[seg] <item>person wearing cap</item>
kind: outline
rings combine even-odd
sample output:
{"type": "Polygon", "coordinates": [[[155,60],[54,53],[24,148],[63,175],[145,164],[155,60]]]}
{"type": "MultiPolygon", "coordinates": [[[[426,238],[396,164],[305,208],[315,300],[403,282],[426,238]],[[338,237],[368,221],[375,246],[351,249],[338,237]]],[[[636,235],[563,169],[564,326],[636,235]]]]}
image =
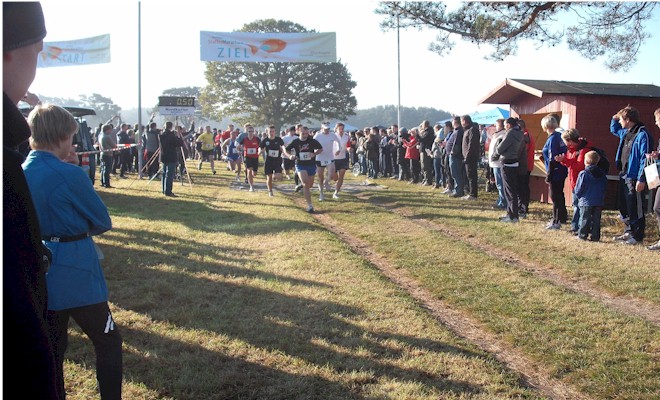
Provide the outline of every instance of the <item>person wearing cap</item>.
{"type": "Polygon", "coordinates": [[[36,74],[37,56],[42,49],[46,30],[42,8],[39,2],[3,2],[3,230],[3,295],[3,341],[15,351],[3,353],[4,367],[3,377],[6,391],[11,386],[18,390],[22,399],[59,399],[56,361],[47,318],[46,263],[44,259],[50,252],[42,245],[39,221],[21,164],[24,157],[15,149],[30,137],[30,128],[17,106],[25,96],[36,74]]]}
{"type": "Polygon", "coordinates": [[[321,153],[317,155],[316,159],[317,173],[319,181],[319,201],[325,201],[324,190],[330,188],[329,183],[325,181],[325,175],[326,167],[330,167],[333,162],[335,156],[339,154],[339,150],[335,150],[335,145],[339,146],[339,140],[335,134],[330,132],[330,128],[328,124],[324,123],[320,132],[315,133],[314,139],[320,143],[323,149],[321,153]]]}

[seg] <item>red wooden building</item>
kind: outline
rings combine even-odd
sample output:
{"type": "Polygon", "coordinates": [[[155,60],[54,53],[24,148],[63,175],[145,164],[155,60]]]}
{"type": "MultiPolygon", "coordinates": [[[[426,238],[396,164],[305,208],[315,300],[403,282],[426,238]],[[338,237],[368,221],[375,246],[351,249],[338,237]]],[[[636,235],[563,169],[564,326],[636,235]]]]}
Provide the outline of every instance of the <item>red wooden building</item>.
{"type": "MultiPolygon", "coordinates": [[[[655,146],[660,136],[660,131],[654,124],[654,110],[660,107],[660,87],[655,85],[592,83],[517,79],[507,79],[482,99],[479,104],[509,104],[511,116],[520,118],[526,122],[527,129],[534,138],[537,152],[537,159],[530,181],[532,199],[544,202],[549,202],[548,187],[544,181],[546,173],[543,164],[538,158],[547,138],[547,134],[542,130],[540,122],[543,117],[552,112],[561,115],[560,126],[565,129],[575,128],[596,147],[604,149],[611,165],[608,177],[610,181],[606,197],[606,208],[615,208],[615,194],[618,177],[614,160],[619,142],[618,138],[611,134],[609,129],[611,117],[628,104],[638,109],[642,120],[653,137],[655,146]]],[[[566,187],[566,197],[567,205],[571,205],[571,193],[567,182],[566,187]]]]}

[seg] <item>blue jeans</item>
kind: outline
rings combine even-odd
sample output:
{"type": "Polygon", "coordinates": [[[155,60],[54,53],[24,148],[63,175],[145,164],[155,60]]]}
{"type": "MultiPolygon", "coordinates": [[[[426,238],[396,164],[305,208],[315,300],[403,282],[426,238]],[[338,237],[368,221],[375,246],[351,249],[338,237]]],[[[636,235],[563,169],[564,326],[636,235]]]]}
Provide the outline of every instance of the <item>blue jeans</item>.
{"type": "Polygon", "coordinates": [[[172,194],[172,189],[174,177],[176,173],[176,168],[177,164],[175,161],[170,163],[163,163],[162,187],[162,192],[167,195],[172,194]]]}
{"type": "Polygon", "coordinates": [[[578,200],[577,196],[573,193],[572,196],[573,216],[571,222],[571,230],[576,232],[580,229],[581,209],[581,208],[583,208],[578,206],[578,200]]]}
{"type": "Polygon", "coordinates": [[[376,179],[378,178],[379,170],[379,168],[378,161],[371,160],[367,160],[368,170],[368,177],[370,177],[376,179]]]}
{"type": "Polygon", "coordinates": [[[580,216],[579,221],[579,225],[578,236],[582,239],[586,240],[588,235],[591,234],[591,241],[600,241],[602,207],[590,206],[579,206],[579,212],[580,216]]]}
{"type": "Polygon", "coordinates": [[[367,172],[367,162],[366,155],[363,153],[358,153],[358,160],[360,167],[360,173],[361,175],[365,175],[367,172]]]}
{"type": "Polygon", "coordinates": [[[440,158],[434,158],[433,161],[435,184],[438,186],[444,187],[445,186],[445,182],[444,169],[442,165],[442,159],[440,158]]]}
{"type": "Polygon", "coordinates": [[[103,155],[101,158],[101,182],[102,186],[110,186],[110,175],[113,165],[113,155],[103,155]]]}
{"type": "Polygon", "coordinates": [[[454,191],[456,195],[460,196],[464,196],[464,182],[463,175],[464,165],[462,156],[450,156],[450,168],[453,179],[455,183],[454,186],[455,190],[454,191]]]}
{"type": "Polygon", "coordinates": [[[502,168],[498,167],[493,167],[493,172],[498,193],[497,206],[504,208],[508,207],[507,206],[507,202],[506,198],[504,194],[504,190],[502,174],[502,168]]]}

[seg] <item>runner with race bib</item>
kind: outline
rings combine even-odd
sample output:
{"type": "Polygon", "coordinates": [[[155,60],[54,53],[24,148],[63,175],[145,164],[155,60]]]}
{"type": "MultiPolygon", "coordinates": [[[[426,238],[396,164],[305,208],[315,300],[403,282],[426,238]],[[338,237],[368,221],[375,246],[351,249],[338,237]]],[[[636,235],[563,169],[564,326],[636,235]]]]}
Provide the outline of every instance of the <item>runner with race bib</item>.
{"type": "Polygon", "coordinates": [[[314,183],[314,178],[316,174],[316,156],[322,152],[323,148],[318,141],[310,137],[308,127],[302,127],[300,137],[293,140],[289,145],[285,147],[284,156],[295,161],[295,166],[296,172],[300,179],[303,185],[303,191],[307,204],[307,211],[311,213],[315,211],[314,210],[311,199],[311,189],[314,183]]]}
{"type": "Polygon", "coordinates": [[[282,174],[282,158],[284,143],[283,138],[276,136],[275,126],[272,124],[269,128],[268,137],[261,141],[259,152],[266,155],[264,170],[266,177],[266,184],[270,198],[274,196],[273,191],[273,178],[278,181],[281,180],[282,174]]]}

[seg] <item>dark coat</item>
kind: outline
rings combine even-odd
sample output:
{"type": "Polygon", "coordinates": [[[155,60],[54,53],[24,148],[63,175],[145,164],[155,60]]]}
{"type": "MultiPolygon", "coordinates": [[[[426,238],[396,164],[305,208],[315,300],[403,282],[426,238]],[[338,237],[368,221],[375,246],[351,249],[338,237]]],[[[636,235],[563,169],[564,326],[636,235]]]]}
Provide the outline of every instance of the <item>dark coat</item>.
{"type": "Polygon", "coordinates": [[[160,156],[162,163],[173,163],[179,161],[179,147],[184,146],[183,141],[175,132],[171,131],[164,131],[160,136],[160,147],[161,151],[160,156]]]}
{"type": "Polygon", "coordinates": [[[9,353],[5,352],[4,382],[21,382],[21,397],[28,399],[57,399],[56,368],[53,346],[50,341],[49,329],[46,320],[47,310],[46,267],[42,260],[47,252],[42,244],[39,223],[32,199],[21,165],[24,157],[14,149],[30,137],[30,131],[25,119],[8,96],[4,93],[3,106],[3,247],[5,251],[3,257],[3,329],[5,348],[10,347],[16,351],[9,353]]]}
{"type": "Polygon", "coordinates": [[[462,151],[463,157],[465,162],[478,162],[480,154],[480,137],[481,135],[477,124],[472,123],[470,126],[464,129],[462,140],[462,151]]]}

